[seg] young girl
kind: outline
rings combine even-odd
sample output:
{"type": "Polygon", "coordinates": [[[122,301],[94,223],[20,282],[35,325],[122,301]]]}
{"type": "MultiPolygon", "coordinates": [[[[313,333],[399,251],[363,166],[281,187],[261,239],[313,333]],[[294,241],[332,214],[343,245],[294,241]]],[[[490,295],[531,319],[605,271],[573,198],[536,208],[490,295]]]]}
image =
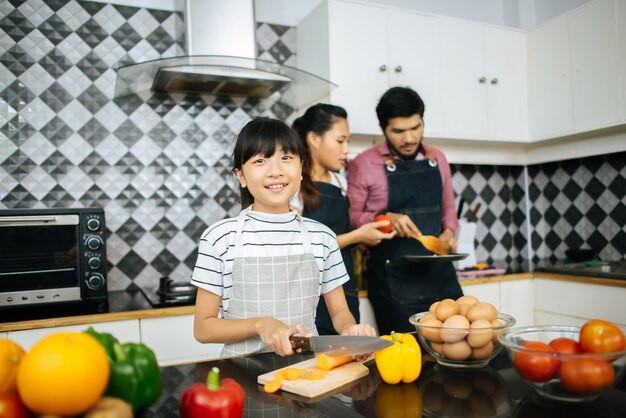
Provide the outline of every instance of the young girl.
{"type": "Polygon", "coordinates": [[[375,335],[374,329],[366,325],[357,325],[347,305],[342,286],[348,279],[335,236],[330,229],[321,224],[290,211],[289,200],[299,189],[302,179],[302,159],[305,153],[296,133],[281,121],[265,118],[256,118],[247,124],[238,136],[233,155],[234,172],[239,180],[243,211],[237,217],[223,220],[209,227],[201,236],[198,257],[191,282],[198,287],[194,327],[195,338],[201,342],[225,343],[223,355],[239,355],[270,350],[282,356],[294,353],[289,338],[294,334],[317,335],[315,327],[315,313],[320,293],[324,296],[336,332],[349,335],[375,335]]]}
{"type": "MultiPolygon", "coordinates": [[[[298,133],[307,152],[303,161],[303,178],[308,181],[303,181],[299,195],[292,199],[292,206],[303,211],[302,215],[316,220],[331,228],[337,236],[338,243],[350,278],[343,286],[349,308],[356,320],[359,321],[359,302],[350,247],[355,244],[376,245],[384,239],[391,239],[396,232],[386,233],[380,232],[377,228],[387,225],[386,221],[368,223],[355,230],[350,231],[346,180],[338,171],[342,168],[348,156],[350,135],[347,118],[347,112],[341,107],[328,104],[316,104],[308,109],[302,116],[294,121],[293,126],[298,133]]],[[[319,334],[336,334],[328,309],[321,299],[317,308],[316,323],[319,334]]]]}

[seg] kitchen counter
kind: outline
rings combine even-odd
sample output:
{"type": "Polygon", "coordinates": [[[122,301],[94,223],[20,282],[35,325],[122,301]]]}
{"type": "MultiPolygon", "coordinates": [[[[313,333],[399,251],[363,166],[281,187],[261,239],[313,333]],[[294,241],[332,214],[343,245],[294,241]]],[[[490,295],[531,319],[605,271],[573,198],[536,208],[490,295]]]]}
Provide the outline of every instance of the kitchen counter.
{"type": "Polygon", "coordinates": [[[187,387],[196,382],[205,382],[208,371],[213,367],[219,367],[222,378],[233,378],[242,385],[246,394],[244,417],[270,416],[275,417],[395,417],[403,416],[470,417],[476,416],[491,417],[600,417],[626,417],[626,382],[624,378],[616,388],[605,390],[597,400],[586,404],[550,403],[543,400],[514,371],[505,353],[501,352],[486,368],[469,371],[459,372],[436,365],[428,358],[417,381],[411,384],[387,385],[381,381],[375,365],[371,364],[369,375],[316,399],[309,399],[281,391],[267,395],[256,382],[258,375],[308,359],[311,355],[298,355],[282,358],[270,353],[251,356],[172,366],[163,368],[164,391],[156,405],[140,414],[138,418],[157,417],[161,418],[178,417],[178,407],[181,394],[187,387]]]}
{"type": "MultiPolygon", "coordinates": [[[[143,293],[137,290],[135,291],[115,291],[109,292],[109,303],[104,309],[98,310],[87,308],[63,306],[57,307],[46,307],[0,311],[0,332],[56,327],[60,326],[90,324],[103,322],[193,314],[196,308],[192,305],[161,308],[153,308],[149,303],[143,293]]],[[[526,264],[509,264],[504,275],[478,276],[460,279],[461,286],[476,284],[540,278],[572,282],[593,284],[626,288],[626,280],[603,278],[551,273],[539,271],[529,272],[526,264]]],[[[367,291],[360,291],[360,297],[367,297],[367,291]]]]}

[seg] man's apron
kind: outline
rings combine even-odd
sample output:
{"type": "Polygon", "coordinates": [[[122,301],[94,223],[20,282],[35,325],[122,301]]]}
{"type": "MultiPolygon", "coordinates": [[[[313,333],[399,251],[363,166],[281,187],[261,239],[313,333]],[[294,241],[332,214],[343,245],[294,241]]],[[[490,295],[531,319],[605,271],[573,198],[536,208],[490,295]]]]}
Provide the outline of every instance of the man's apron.
{"type": "MultiPolygon", "coordinates": [[[[245,256],[245,250],[242,234],[245,218],[249,210],[243,210],[238,217],[234,247],[229,247],[226,258],[230,258],[231,250],[233,258],[233,291],[227,311],[223,314],[225,319],[242,319],[258,317],[273,317],[289,325],[300,323],[310,335],[317,335],[314,317],[321,289],[321,276],[311,248],[310,238],[302,219],[298,217],[304,252],[298,255],[258,257],[245,256]]],[[[233,356],[266,351],[270,351],[259,336],[255,336],[238,342],[225,344],[222,352],[222,356],[233,356]]]]}
{"type": "MultiPolygon", "coordinates": [[[[455,270],[451,262],[407,262],[401,258],[405,255],[432,255],[414,238],[395,238],[391,240],[383,240],[379,245],[372,247],[368,275],[368,296],[373,306],[380,334],[387,334],[393,331],[401,332],[416,331],[408,320],[411,315],[427,310],[434,301],[446,298],[456,299],[463,294],[458,282],[455,270]]],[[[424,235],[433,235],[438,236],[441,232],[442,181],[436,160],[432,159],[393,162],[389,156],[385,156],[386,172],[388,183],[388,212],[407,214],[424,235]]]]}
{"type": "MultiPolygon", "coordinates": [[[[349,232],[349,213],[348,200],[342,193],[341,189],[329,183],[320,182],[316,182],[320,195],[319,203],[316,211],[312,213],[303,208],[303,216],[313,219],[329,227],[336,235],[340,235],[349,232]]],[[[359,306],[358,293],[354,276],[354,271],[352,255],[350,251],[350,247],[345,247],[341,252],[346,269],[350,277],[349,281],[343,284],[343,288],[349,308],[357,323],[359,323],[359,306]]],[[[337,334],[333,326],[331,318],[323,298],[321,298],[317,307],[316,320],[316,325],[320,335],[330,335],[337,334]]]]}

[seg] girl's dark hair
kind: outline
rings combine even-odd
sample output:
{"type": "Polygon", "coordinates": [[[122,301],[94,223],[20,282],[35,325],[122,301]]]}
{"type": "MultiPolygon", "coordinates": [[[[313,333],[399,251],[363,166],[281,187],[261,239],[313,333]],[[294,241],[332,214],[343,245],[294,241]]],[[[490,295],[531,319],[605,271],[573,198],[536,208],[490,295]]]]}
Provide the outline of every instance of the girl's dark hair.
{"type": "MultiPolygon", "coordinates": [[[[307,153],[303,147],[295,131],[282,121],[265,117],[257,117],[246,124],[239,133],[235,145],[232,158],[233,164],[233,171],[236,169],[241,170],[245,162],[257,155],[262,154],[267,158],[272,156],[276,151],[276,143],[281,145],[285,153],[291,153],[299,157],[303,161],[307,153]]],[[[240,184],[240,193],[242,208],[246,208],[254,202],[254,198],[247,188],[242,188],[240,184]]]]}
{"type": "Polygon", "coordinates": [[[318,206],[320,193],[317,187],[311,178],[312,160],[308,146],[307,139],[308,132],[312,132],[320,136],[332,128],[333,124],[340,118],[347,119],[347,112],[341,107],[329,104],[325,104],[319,103],[307,109],[305,113],[294,121],[292,125],[298,134],[302,144],[306,151],[306,155],[303,159],[303,180],[300,191],[300,195],[304,208],[312,212],[316,211],[318,206]]]}

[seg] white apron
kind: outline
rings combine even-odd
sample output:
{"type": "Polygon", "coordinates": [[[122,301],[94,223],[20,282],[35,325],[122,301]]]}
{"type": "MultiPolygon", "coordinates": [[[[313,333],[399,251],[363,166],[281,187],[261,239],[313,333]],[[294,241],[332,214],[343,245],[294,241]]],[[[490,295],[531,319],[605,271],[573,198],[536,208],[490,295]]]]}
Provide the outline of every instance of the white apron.
{"type": "MultiPolygon", "coordinates": [[[[233,290],[228,309],[224,314],[224,319],[242,319],[258,317],[273,317],[289,325],[300,323],[310,335],[317,335],[315,324],[315,313],[321,290],[321,276],[311,248],[310,237],[300,215],[298,219],[305,253],[296,255],[258,257],[246,256],[242,238],[242,231],[249,208],[242,211],[237,218],[237,226],[234,247],[229,246],[226,258],[228,260],[232,247],[233,263],[233,271],[232,276],[233,290]]],[[[262,341],[260,337],[256,336],[238,342],[225,344],[221,356],[233,356],[261,352],[271,351],[262,341]]]]}

